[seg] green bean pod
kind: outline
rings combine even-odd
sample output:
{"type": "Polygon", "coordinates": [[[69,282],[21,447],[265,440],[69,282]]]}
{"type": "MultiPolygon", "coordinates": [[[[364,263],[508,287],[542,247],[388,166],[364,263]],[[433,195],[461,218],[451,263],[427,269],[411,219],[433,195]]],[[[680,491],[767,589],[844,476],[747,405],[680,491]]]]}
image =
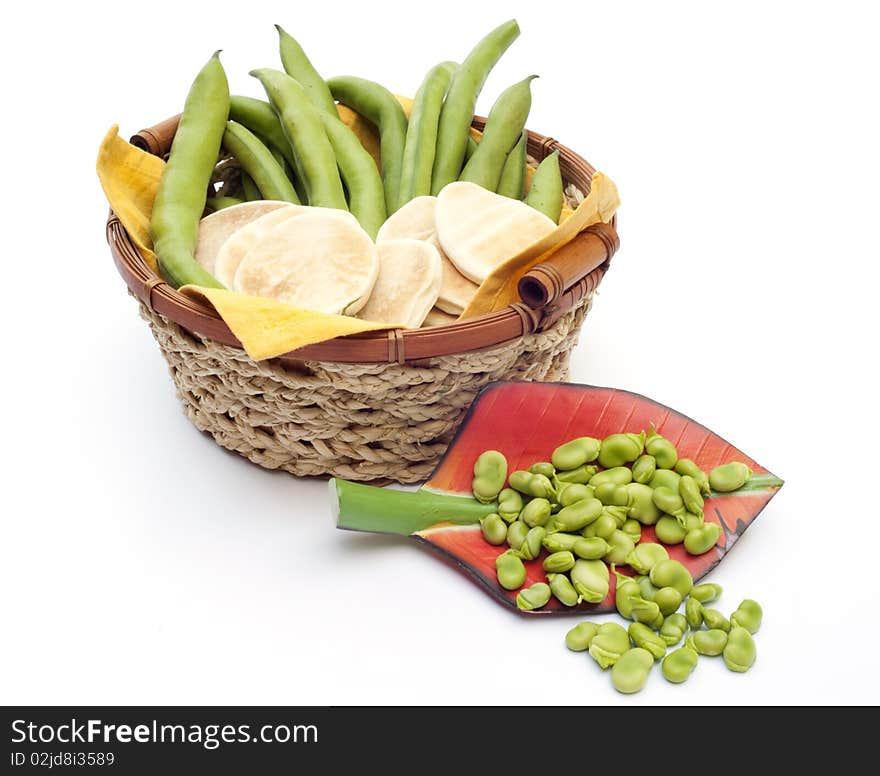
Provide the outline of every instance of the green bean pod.
{"type": "Polygon", "coordinates": [[[486,35],[470,52],[452,78],[440,115],[432,178],[431,193],[435,195],[446,185],[458,179],[462,166],[469,131],[473,118],[477,98],[490,71],[519,34],[519,27],[515,20],[509,20],[486,35]]]}
{"type": "Polygon", "coordinates": [[[508,154],[503,167],[496,191],[500,195],[519,200],[523,199],[525,192],[525,186],[527,159],[527,152],[528,132],[524,129],[519,140],[508,154]]]}
{"type": "Polygon", "coordinates": [[[194,254],[197,243],[199,222],[205,209],[208,188],[218,156],[229,113],[229,93],[227,79],[217,51],[201,70],[191,86],[157,191],[151,215],[151,235],[162,273],[174,287],[191,284],[222,289],[221,284],[195,261],[194,254]]]}
{"type": "Polygon", "coordinates": [[[541,161],[534,174],[531,185],[524,201],[528,205],[550,218],[554,223],[558,223],[562,208],[563,200],[563,183],[559,163],[559,151],[556,150],[541,161]]]}
{"type": "Polygon", "coordinates": [[[303,176],[303,181],[308,197],[309,205],[344,210],[348,209],[334,151],[323,125],[319,112],[310,101],[303,87],[289,75],[273,69],[264,68],[251,71],[251,75],[260,80],[279,119],[303,176]]]}
{"type": "Polygon", "coordinates": [[[537,75],[532,75],[505,89],[497,99],[490,110],[481,139],[475,151],[462,170],[459,180],[475,183],[490,191],[496,192],[507,156],[520,138],[531,107],[530,83],[537,75]]]}
{"type": "Polygon", "coordinates": [[[392,93],[378,83],[353,76],[342,76],[329,79],[327,83],[332,95],[341,103],[347,105],[375,124],[379,132],[382,175],[387,213],[392,215],[400,206],[400,186],[407,127],[407,118],[402,106],[392,93]]]}
{"type": "Polygon", "coordinates": [[[264,199],[283,201],[300,204],[293,186],[283,169],[278,163],[267,147],[246,127],[234,121],[228,121],[222,144],[239,162],[244,170],[253,180],[264,199]]]}
{"type": "Polygon", "coordinates": [[[233,95],[230,99],[230,107],[229,118],[245,126],[258,136],[266,141],[270,148],[280,151],[284,158],[293,169],[298,172],[297,164],[294,155],[285,135],[277,115],[268,102],[247,96],[233,95]]]}
{"type": "Polygon", "coordinates": [[[253,178],[246,171],[242,170],[241,175],[242,196],[245,202],[251,202],[260,200],[264,198],[253,178]]]}
{"type": "MultiPolygon", "coordinates": [[[[453,75],[458,68],[458,64],[453,62],[443,62],[429,70],[415,96],[408,123],[405,139],[399,193],[399,205],[401,206],[418,196],[431,195],[431,178],[435,155],[439,120],[444,98],[453,75]]],[[[476,143],[469,134],[467,139],[476,143]]]]}
{"type": "Polygon", "coordinates": [[[478,142],[470,132],[468,135],[466,148],[465,153],[465,162],[467,162],[476,151],[478,146],[478,142]]]}
{"type": "Polygon", "coordinates": [[[316,70],[297,41],[278,25],[274,25],[279,34],[279,51],[282,65],[286,73],[296,80],[304,89],[313,105],[320,111],[325,111],[334,115],[338,115],[335,103],[328,87],[324,80],[316,70]]]}
{"type": "Polygon", "coordinates": [[[216,212],[218,211],[234,205],[240,204],[244,201],[235,197],[221,196],[216,197],[210,197],[206,199],[206,209],[212,212],[216,212]]]}

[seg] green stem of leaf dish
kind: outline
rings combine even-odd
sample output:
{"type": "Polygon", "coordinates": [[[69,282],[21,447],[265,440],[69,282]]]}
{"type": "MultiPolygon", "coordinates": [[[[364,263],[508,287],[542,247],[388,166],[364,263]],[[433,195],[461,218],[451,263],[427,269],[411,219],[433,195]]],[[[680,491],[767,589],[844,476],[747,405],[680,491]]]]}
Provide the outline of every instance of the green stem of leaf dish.
{"type": "Polygon", "coordinates": [[[341,529],[403,535],[409,535],[440,523],[473,524],[497,509],[497,503],[482,504],[472,498],[444,495],[422,490],[411,492],[371,486],[334,478],[328,481],[337,527],[341,529]]]}

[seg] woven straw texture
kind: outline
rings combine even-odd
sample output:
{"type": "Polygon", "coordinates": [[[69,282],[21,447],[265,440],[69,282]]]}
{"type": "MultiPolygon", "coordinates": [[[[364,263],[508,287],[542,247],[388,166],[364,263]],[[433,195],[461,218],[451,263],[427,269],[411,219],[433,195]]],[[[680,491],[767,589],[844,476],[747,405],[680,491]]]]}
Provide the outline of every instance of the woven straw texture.
{"type": "Polygon", "coordinates": [[[567,381],[570,356],[593,298],[590,294],[546,331],[530,334],[496,348],[429,359],[414,365],[302,361],[298,369],[276,361],[254,362],[243,351],[193,334],[141,304],[141,316],[148,322],[166,360],[186,415],[197,428],[210,434],[218,444],[266,468],[284,470],[299,476],[334,476],[361,481],[415,483],[426,480],[440,459],[475,395],[492,380],[567,381]]]}

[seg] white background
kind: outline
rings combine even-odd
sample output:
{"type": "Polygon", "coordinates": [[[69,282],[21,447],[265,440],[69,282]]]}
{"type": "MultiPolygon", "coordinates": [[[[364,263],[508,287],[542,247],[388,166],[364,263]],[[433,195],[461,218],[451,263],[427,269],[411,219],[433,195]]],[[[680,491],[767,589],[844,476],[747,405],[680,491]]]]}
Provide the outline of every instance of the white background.
{"type": "Polygon", "coordinates": [[[249,3],[19,4],[0,51],[3,84],[2,163],[3,502],[0,579],[0,703],[338,704],[877,703],[877,417],[878,148],[876,23],[869,3],[564,3],[249,3]],[[409,541],[338,532],[331,522],[325,484],[267,472],[221,449],[184,419],[158,349],[115,270],[103,234],[107,207],[93,169],[98,143],[116,121],[125,136],[179,111],[192,78],[214,50],[221,47],[233,92],[260,95],[248,69],[277,63],[275,21],[297,36],[324,75],[355,73],[411,95],[427,69],[440,60],[461,58],[486,31],[515,14],[523,32],[487,82],[478,107],[483,114],[504,86],[537,71],[530,127],[577,149],[620,185],[622,246],[590,315],[572,363],[573,381],[636,390],[702,421],[788,482],[712,577],[726,588],[720,607],[729,612],[746,595],[765,605],[755,668],[735,676],[718,660],[704,659],[686,686],[669,686],[656,671],[642,695],[623,698],[591,660],[562,646],[572,619],[522,619],[501,608],[458,574],[409,541]]]}

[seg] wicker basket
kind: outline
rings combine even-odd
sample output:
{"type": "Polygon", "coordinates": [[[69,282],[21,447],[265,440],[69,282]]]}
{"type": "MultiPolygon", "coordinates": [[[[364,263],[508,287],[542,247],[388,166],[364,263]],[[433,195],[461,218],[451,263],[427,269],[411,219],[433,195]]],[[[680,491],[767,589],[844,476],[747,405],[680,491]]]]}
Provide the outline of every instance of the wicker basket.
{"type": "MultiPolygon", "coordinates": [[[[186,414],[196,427],[210,434],[218,444],[268,469],[282,469],[297,475],[332,475],[354,480],[411,483],[426,480],[446,448],[475,394],[494,380],[565,381],[568,377],[569,358],[594,294],[619,243],[613,225],[596,224],[520,279],[519,291],[522,301],[499,311],[451,324],[412,330],[360,334],[311,345],[267,361],[253,362],[215,310],[178,293],[149,269],[116,216],[111,211],[106,234],[117,268],[134,296],[166,360],[186,414]]],[[[559,148],[563,178],[584,193],[589,191],[593,168],[579,156],[550,138],[530,132],[528,150],[537,160],[559,148]]],[[[176,117],[136,134],[130,142],[156,155],[167,154],[177,124],[176,117]]],[[[485,119],[475,118],[474,125],[482,130],[485,119]]]]}

